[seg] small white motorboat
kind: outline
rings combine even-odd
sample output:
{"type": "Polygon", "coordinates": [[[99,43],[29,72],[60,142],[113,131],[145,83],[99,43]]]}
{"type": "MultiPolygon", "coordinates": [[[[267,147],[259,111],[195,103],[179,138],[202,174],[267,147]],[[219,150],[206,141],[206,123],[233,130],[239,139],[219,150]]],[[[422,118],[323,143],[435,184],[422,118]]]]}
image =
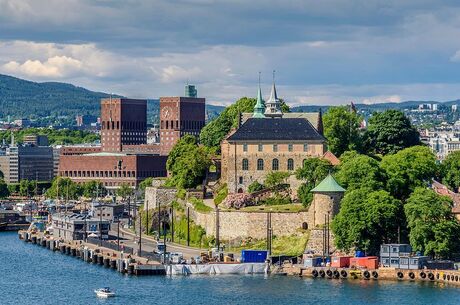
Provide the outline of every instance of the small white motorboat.
{"type": "Polygon", "coordinates": [[[106,288],[100,288],[93,291],[96,293],[97,297],[104,298],[113,297],[115,296],[115,292],[111,291],[109,287],[104,287],[106,288]]]}

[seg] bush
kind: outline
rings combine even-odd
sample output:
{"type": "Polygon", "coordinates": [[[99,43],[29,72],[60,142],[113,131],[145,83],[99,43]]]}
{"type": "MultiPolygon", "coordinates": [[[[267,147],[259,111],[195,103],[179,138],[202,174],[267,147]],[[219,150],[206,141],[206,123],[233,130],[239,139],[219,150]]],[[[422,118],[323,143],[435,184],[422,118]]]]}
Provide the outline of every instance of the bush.
{"type": "Polygon", "coordinates": [[[265,187],[265,186],[257,181],[255,181],[251,183],[248,188],[248,192],[251,193],[252,193],[263,190],[265,187]]]}
{"type": "Polygon", "coordinates": [[[180,188],[179,190],[178,188],[177,195],[176,194],[177,198],[184,200],[185,200],[186,196],[186,190],[182,188],[180,188]]]}
{"type": "Polygon", "coordinates": [[[310,184],[304,183],[303,183],[299,188],[297,192],[297,196],[302,204],[304,206],[302,207],[308,208],[311,204],[313,200],[313,193],[311,193],[311,189],[313,188],[310,184]]]}
{"type": "Polygon", "coordinates": [[[262,201],[262,204],[267,205],[281,205],[290,204],[291,202],[291,200],[289,196],[284,197],[279,195],[275,195],[275,196],[268,198],[262,201]]]}
{"type": "Polygon", "coordinates": [[[212,209],[212,208],[204,204],[203,200],[192,197],[191,199],[190,197],[190,202],[193,205],[195,210],[199,212],[202,212],[207,213],[213,210],[212,209]]]}
{"type": "Polygon", "coordinates": [[[226,197],[225,204],[227,208],[232,208],[239,209],[248,206],[254,205],[254,203],[250,195],[243,193],[235,193],[237,194],[232,194],[226,197]]]}
{"type": "Polygon", "coordinates": [[[216,206],[220,205],[227,196],[228,195],[228,191],[227,184],[223,184],[219,189],[214,199],[214,203],[216,206]]]}

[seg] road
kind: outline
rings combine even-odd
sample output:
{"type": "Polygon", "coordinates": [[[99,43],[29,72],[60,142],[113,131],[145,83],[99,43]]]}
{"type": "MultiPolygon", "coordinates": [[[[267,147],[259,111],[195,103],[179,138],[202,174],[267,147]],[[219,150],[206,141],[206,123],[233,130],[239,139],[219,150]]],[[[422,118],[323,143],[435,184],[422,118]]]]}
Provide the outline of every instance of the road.
{"type": "MultiPolygon", "coordinates": [[[[199,256],[201,252],[206,250],[199,250],[201,249],[192,248],[175,244],[167,243],[167,248],[166,246],[168,252],[178,252],[182,253],[185,259],[190,259],[188,258],[199,256]]],[[[127,229],[120,226],[120,243],[132,248],[138,250],[139,246],[137,242],[137,238],[132,232],[127,229]]],[[[142,242],[141,246],[143,251],[147,251],[152,252],[156,249],[156,241],[153,237],[142,235],[142,242]]],[[[117,226],[113,226],[109,234],[116,239],[117,233],[117,226]]]]}

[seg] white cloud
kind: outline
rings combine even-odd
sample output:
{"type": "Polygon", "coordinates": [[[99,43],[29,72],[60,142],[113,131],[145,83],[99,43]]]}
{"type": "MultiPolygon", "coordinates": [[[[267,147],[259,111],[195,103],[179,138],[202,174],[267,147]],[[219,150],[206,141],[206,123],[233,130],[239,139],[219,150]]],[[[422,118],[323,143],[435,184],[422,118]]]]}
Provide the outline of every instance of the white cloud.
{"type": "Polygon", "coordinates": [[[56,78],[66,77],[74,74],[78,72],[82,67],[82,63],[75,59],[65,56],[54,56],[43,62],[36,60],[28,60],[21,64],[15,61],[11,61],[3,65],[3,69],[7,72],[14,74],[20,74],[25,75],[31,77],[43,77],[47,78],[52,77],[58,77],[56,78]]]}

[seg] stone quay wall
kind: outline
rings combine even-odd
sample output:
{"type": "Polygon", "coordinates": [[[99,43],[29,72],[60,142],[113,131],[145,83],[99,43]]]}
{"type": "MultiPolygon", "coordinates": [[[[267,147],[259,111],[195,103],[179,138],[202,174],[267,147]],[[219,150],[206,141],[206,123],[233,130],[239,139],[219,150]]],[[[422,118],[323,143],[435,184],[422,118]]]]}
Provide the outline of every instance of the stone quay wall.
{"type": "Polygon", "coordinates": [[[149,209],[157,208],[159,204],[164,205],[169,204],[176,199],[177,190],[174,188],[158,187],[155,186],[151,187],[146,187],[145,195],[145,199],[144,210],[149,209]]]}
{"type": "MultiPolygon", "coordinates": [[[[252,212],[230,211],[219,211],[219,230],[220,238],[232,240],[234,239],[251,237],[255,239],[262,239],[266,238],[267,226],[267,212],[252,212]]],[[[307,224],[307,226],[312,222],[311,215],[307,212],[290,213],[286,212],[271,212],[271,219],[273,235],[280,236],[287,236],[295,234],[307,224]]],[[[216,212],[202,213],[190,209],[190,214],[195,223],[203,227],[208,235],[216,235],[216,212]]]]}

